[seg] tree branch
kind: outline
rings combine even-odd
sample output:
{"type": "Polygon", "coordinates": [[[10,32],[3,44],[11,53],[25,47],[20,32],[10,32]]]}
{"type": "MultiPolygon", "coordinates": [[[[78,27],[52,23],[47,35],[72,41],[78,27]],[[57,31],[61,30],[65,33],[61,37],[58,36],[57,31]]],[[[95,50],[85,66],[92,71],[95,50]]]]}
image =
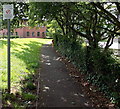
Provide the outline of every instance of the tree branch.
{"type": "MultiPolygon", "coordinates": [[[[103,8],[104,7],[99,4],[101,3],[95,3],[93,2],[92,4],[97,7],[106,14],[113,19],[116,25],[120,28],[120,23],[116,17],[105,9],[103,8]]],[[[109,20],[109,19],[108,18],[108,20],[109,20]]]]}

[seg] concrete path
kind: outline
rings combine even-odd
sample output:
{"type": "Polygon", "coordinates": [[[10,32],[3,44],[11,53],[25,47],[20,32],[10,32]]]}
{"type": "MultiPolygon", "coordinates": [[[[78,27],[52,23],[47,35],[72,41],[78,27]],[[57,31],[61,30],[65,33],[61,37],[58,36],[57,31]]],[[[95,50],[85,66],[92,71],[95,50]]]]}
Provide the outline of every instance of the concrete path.
{"type": "Polygon", "coordinates": [[[83,109],[93,109],[91,105],[90,100],[82,93],[80,84],[75,83],[75,81],[69,76],[69,72],[66,68],[65,64],[64,63],[60,61],[60,57],[58,57],[54,49],[49,45],[44,45],[41,52],[42,56],[42,67],[40,73],[40,81],[41,79],[40,86],[41,90],[40,94],[40,98],[39,107],[80,107],[83,109]]]}

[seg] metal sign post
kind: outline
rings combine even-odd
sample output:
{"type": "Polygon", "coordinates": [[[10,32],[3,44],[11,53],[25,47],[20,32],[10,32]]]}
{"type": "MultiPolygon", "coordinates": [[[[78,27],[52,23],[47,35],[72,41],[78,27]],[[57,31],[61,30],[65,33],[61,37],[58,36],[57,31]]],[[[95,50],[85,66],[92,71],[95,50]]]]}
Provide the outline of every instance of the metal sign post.
{"type": "Polygon", "coordinates": [[[8,76],[8,93],[10,93],[10,88],[11,84],[10,77],[11,77],[10,72],[10,67],[11,69],[10,65],[11,67],[10,62],[10,19],[8,19],[8,48],[7,49],[8,53],[7,51],[8,55],[8,62],[7,66],[8,76]]]}
{"type": "Polygon", "coordinates": [[[11,81],[9,80],[11,80],[10,76],[11,78],[11,74],[10,70],[11,72],[11,67],[10,62],[11,64],[10,59],[10,32],[11,34],[10,29],[10,19],[14,18],[13,17],[13,5],[3,5],[3,20],[6,19],[7,19],[8,25],[8,38],[7,45],[8,43],[7,50],[7,59],[8,59],[7,63],[8,61],[7,66],[8,80],[8,93],[10,93],[11,89],[10,91],[11,87],[11,81]]]}

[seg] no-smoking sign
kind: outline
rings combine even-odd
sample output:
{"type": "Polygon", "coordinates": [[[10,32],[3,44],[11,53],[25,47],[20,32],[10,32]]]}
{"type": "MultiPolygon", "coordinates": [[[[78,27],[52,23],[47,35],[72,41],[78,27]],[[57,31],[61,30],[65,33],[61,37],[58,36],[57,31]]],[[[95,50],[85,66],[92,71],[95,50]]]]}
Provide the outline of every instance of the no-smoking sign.
{"type": "Polygon", "coordinates": [[[3,19],[13,19],[13,5],[3,5],[3,19]]]}
{"type": "Polygon", "coordinates": [[[11,10],[6,10],[6,14],[10,14],[11,12],[11,10]]]}

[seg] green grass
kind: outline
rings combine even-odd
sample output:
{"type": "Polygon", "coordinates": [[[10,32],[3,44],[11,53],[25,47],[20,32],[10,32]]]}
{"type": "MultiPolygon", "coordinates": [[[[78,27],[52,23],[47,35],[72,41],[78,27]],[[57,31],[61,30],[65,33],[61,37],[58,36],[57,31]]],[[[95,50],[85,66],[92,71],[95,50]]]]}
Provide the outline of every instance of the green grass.
{"type": "MultiPolygon", "coordinates": [[[[14,87],[18,87],[18,83],[27,75],[35,72],[35,69],[39,67],[40,65],[40,49],[43,43],[44,44],[45,44],[49,42],[50,41],[52,40],[48,39],[44,39],[30,38],[22,38],[20,39],[11,39],[11,86],[14,87]]],[[[8,40],[2,39],[0,41],[0,68],[1,76],[0,74],[2,81],[2,85],[0,85],[0,90],[1,88],[3,89],[7,88],[7,43],[6,45],[7,41],[8,40]]]]}

